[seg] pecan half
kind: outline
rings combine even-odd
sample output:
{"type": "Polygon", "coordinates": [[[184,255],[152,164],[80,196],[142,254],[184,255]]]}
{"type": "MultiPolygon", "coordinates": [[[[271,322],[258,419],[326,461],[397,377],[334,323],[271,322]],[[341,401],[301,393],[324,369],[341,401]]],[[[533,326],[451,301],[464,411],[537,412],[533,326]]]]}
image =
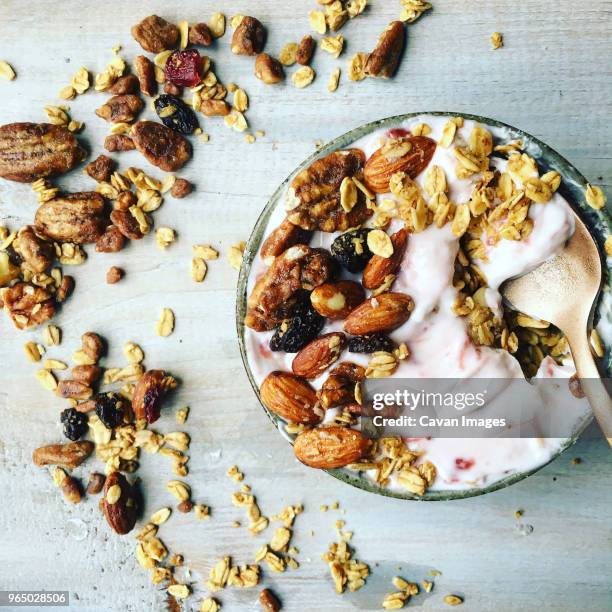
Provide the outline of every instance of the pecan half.
{"type": "Polygon", "coordinates": [[[229,104],[224,100],[202,100],[199,109],[205,116],[226,116],[231,112],[231,108],[229,104]]]}
{"type": "Polygon", "coordinates": [[[99,380],[102,374],[102,370],[99,366],[93,365],[77,365],[72,368],[71,372],[74,380],[83,383],[89,387],[99,380]]]}
{"type": "Polygon", "coordinates": [[[296,225],[285,219],[268,237],[263,244],[260,251],[261,257],[265,259],[269,257],[276,257],[280,255],[289,248],[297,244],[307,244],[312,234],[296,225]]]}
{"type": "Polygon", "coordinates": [[[55,307],[50,293],[44,289],[24,282],[19,282],[9,288],[4,289],[1,294],[4,307],[15,326],[19,329],[24,329],[41,324],[51,319],[55,311],[55,307]]]}
{"type": "Polygon", "coordinates": [[[35,273],[42,273],[52,264],[55,258],[55,251],[52,243],[38,236],[35,232],[33,226],[25,226],[19,230],[16,241],[13,244],[16,251],[21,257],[26,268],[35,273]]]}
{"type": "Polygon", "coordinates": [[[120,251],[123,247],[125,243],[125,237],[117,226],[111,224],[105,229],[104,233],[100,236],[96,242],[95,250],[98,252],[110,253],[120,251]]]}
{"type": "Polygon", "coordinates": [[[34,450],[32,457],[35,465],[39,466],[52,465],[56,465],[70,469],[76,468],[90,456],[95,447],[94,443],[90,441],[77,441],[65,444],[54,444],[41,447],[34,450]]]}
{"type": "Polygon", "coordinates": [[[381,35],[375,48],[369,55],[366,62],[364,70],[365,74],[371,77],[375,77],[388,78],[393,76],[399,64],[404,47],[406,34],[404,24],[400,21],[393,21],[381,35]]]}
{"type": "Polygon", "coordinates": [[[133,150],[136,148],[132,138],[124,134],[111,134],[105,138],[104,143],[104,147],[107,151],[112,152],[117,152],[133,150]]]}
{"type": "Polygon", "coordinates": [[[82,400],[86,400],[91,398],[93,394],[93,390],[85,383],[77,380],[59,380],[56,390],[56,395],[60,396],[58,397],[82,400]]]}
{"type": "Polygon", "coordinates": [[[136,75],[131,74],[118,78],[115,83],[106,91],[111,94],[114,95],[137,94],[139,90],[139,81],[136,75]]]}
{"type": "Polygon", "coordinates": [[[115,471],[108,475],[104,484],[102,497],[100,501],[100,506],[109,525],[115,532],[121,535],[125,534],[131,531],[136,523],[137,515],[137,508],[136,499],[132,487],[124,476],[119,472],[115,471]]]}
{"type": "Polygon", "coordinates": [[[155,70],[153,62],[145,56],[140,55],[135,58],[133,65],[138,80],[140,91],[147,96],[154,96],[157,91],[157,83],[155,77],[155,70]]]}
{"type": "Polygon", "coordinates": [[[136,384],[132,398],[132,406],[137,419],[146,419],[148,423],[153,423],[159,418],[163,399],[168,391],[175,388],[177,384],[176,380],[166,372],[162,370],[149,370],[140,378],[136,384]]]}
{"type": "Polygon", "coordinates": [[[134,38],[141,46],[145,50],[152,53],[156,53],[176,47],[178,43],[180,34],[177,27],[156,15],[152,15],[147,17],[131,28],[131,33],[134,38]]]}
{"type": "Polygon", "coordinates": [[[110,179],[112,174],[116,167],[116,162],[112,159],[104,155],[100,155],[93,161],[88,164],[85,168],[86,173],[92,178],[98,182],[108,182],[110,179]]]}
{"type": "Polygon", "coordinates": [[[104,341],[99,334],[92,332],[86,332],[81,336],[82,348],[86,355],[96,362],[106,353],[106,346],[104,341]]]}
{"type": "Polygon", "coordinates": [[[345,177],[355,177],[359,179],[363,178],[364,153],[357,148],[332,153],[316,161],[297,175],[290,184],[286,206],[288,213],[287,218],[293,223],[306,230],[318,229],[325,232],[343,231],[361,224],[373,214],[367,207],[365,197],[361,190],[357,190],[357,201],[350,211],[344,210],[341,205],[340,186],[345,177]]]}
{"type": "Polygon", "coordinates": [[[125,122],[132,122],[144,107],[144,103],[139,96],[128,94],[125,95],[118,95],[111,98],[103,105],[95,111],[98,116],[106,120],[114,123],[125,122]]]}
{"type": "Polygon", "coordinates": [[[69,275],[64,275],[60,284],[58,288],[55,293],[55,298],[56,302],[61,303],[65,301],[72,293],[74,289],[75,283],[74,278],[69,275]]]}
{"type": "Polygon", "coordinates": [[[187,196],[191,193],[193,189],[193,185],[188,180],[179,178],[175,182],[170,192],[171,196],[178,199],[181,199],[187,196]]]}
{"type": "Polygon", "coordinates": [[[249,16],[244,16],[234,31],[231,44],[231,49],[234,54],[241,55],[256,55],[262,51],[265,43],[266,34],[263,26],[260,21],[253,17],[249,16]]]}
{"type": "Polygon", "coordinates": [[[102,235],[107,224],[105,213],[104,198],[97,192],[81,192],[79,193],[67,194],[44,203],[37,210],[35,217],[35,226],[37,231],[46,236],[59,242],[71,242],[75,244],[81,244],[94,242],[102,235]]]}
{"type": "Polygon", "coordinates": [[[142,239],[144,235],[141,230],[138,222],[129,210],[117,209],[111,212],[110,218],[112,222],[125,237],[132,240],[138,240],[142,239]]]}
{"type": "Polygon", "coordinates": [[[32,182],[40,178],[51,177],[61,175],[69,171],[85,159],[87,153],[78,143],[74,135],[65,127],[48,124],[24,123],[14,123],[0,127],[0,177],[17,182],[32,182]]]}
{"type": "Polygon", "coordinates": [[[140,121],[132,127],[132,138],[135,146],[145,157],[150,163],[168,172],[177,171],[190,159],[192,150],[189,142],[180,134],[160,123],[149,121],[140,121]]]}

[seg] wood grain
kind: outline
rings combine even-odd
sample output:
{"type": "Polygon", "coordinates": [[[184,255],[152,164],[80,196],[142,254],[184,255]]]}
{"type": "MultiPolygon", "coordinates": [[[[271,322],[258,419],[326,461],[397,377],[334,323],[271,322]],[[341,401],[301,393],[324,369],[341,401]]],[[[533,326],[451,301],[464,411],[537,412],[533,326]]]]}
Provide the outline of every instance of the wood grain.
{"type": "MultiPolygon", "coordinates": [[[[215,120],[204,122],[212,142],[196,145],[195,157],[182,174],[195,182],[198,191],[183,201],[169,199],[155,215],[156,225],[176,228],[179,241],[161,253],[151,236],[115,255],[94,254],[75,273],[78,288],[57,319],[65,339],[49,356],[68,359],[83,331],[96,330],[111,341],[107,365],[122,364],[121,346],[130,339],[144,346],[148,366],[168,368],[182,379],[181,391],[157,429],[167,432],[177,429],[172,413],[184,403],[192,407],[187,427],[193,438],[189,478],[196,501],[212,505],[213,519],[197,523],[192,515],[176,514],[160,531],[161,538],[195,570],[206,573],[216,559],[229,553],[240,563],[250,562],[261,540],[229,525],[242,514],[229,503],[235,485],[224,473],[235,462],[245,472],[265,514],[271,515],[288,503],[303,502],[308,510],[296,520],[295,538],[301,569],[281,575],[267,573],[265,582],[280,594],[288,611],[378,609],[394,574],[420,581],[432,567],[442,572],[430,597],[415,600],[428,610],[444,610],[443,596],[451,592],[465,595],[465,610],[608,610],[611,599],[610,493],[612,486],[609,451],[600,439],[586,439],[535,476],[502,492],[458,502],[421,504],[382,499],[341,485],[327,475],[302,467],[259,408],[242,369],[235,336],[233,311],[236,276],[224,256],[229,245],[246,238],[271,192],[315,146],[367,121],[409,111],[456,110],[494,117],[533,133],[567,157],[587,176],[609,191],[612,183],[611,27],[612,1],[496,2],[438,0],[434,11],[409,28],[407,52],[395,81],[351,83],[346,78],[346,62],[353,53],[370,49],[383,27],[400,13],[396,1],[371,0],[371,10],[341,30],[348,44],[339,61],[343,72],[338,92],[329,95],[325,86],[336,60],[318,50],[313,64],[318,76],[310,88],[297,91],[290,83],[268,88],[253,77],[251,59],[230,55],[228,34],[211,52],[221,81],[239,83],[250,95],[249,123],[267,134],[250,146],[215,120]],[[369,586],[356,595],[336,597],[321,555],[335,536],[333,522],[341,517],[353,531],[357,557],[371,564],[373,574],[369,586]],[[191,244],[209,242],[223,253],[201,286],[189,280],[191,244]],[[176,331],[169,339],[155,337],[154,325],[162,306],[176,311],[176,331]],[[105,285],[105,272],[112,264],[125,268],[127,277],[114,287],[105,285]],[[496,29],[504,34],[505,48],[492,52],[488,37],[496,29]],[[319,505],[337,500],[345,514],[319,512],[319,505]],[[520,523],[534,526],[530,535],[521,535],[520,523]],[[526,512],[518,522],[513,513],[520,507],[526,512]],[[581,465],[570,464],[574,455],[583,458],[581,465]]],[[[133,538],[110,535],[92,498],[77,507],[67,507],[44,470],[33,468],[29,458],[34,446],[60,440],[59,401],[38,386],[20,347],[27,340],[40,340],[40,332],[17,333],[4,316],[0,319],[0,354],[0,486],[4,501],[0,515],[2,588],[69,589],[74,602],[83,610],[163,610],[164,593],[152,585],[132,556],[133,538]]],[[[57,94],[81,64],[92,71],[103,69],[117,43],[129,60],[140,52],[128,34],[130,26],[152,11],[169,19],[205,20],[221,3],[149,1],[64,2],[3,0],[0,4],[0,56],[15,65],[17,80],[0,83],[0,122],[44,120],[43,105],[60,103],[57,94]]],[[[317,7],[313,2],[261,0],[223,3],[225,13],[255,14],[268,28],[270,53],[309,31],[307,11],[317,7]]],[[[0,182],[1,223],[14,228],[32,219],[37,204],[28,186],[0,182]]],[[[147,514],[172,502],[164,487],[172,472],[164,457],[145,455],[141,463],[147,514]]],[[[95,157],[108,127],[92,113],[105,96],[89,93],[70,103],[73,118],[88,124],[84,135],[95,157]]],[[[219,595],[227,610],[256,610],[255,592],[230,590],[219,595]]],[[[92,183],[77,171],[59,182],[66,189],[92,188],[92,183]]],[[[121,165],[148,166],[135,152],[121,155],[121,165]]],[[[86,478],[89,467],[75,472],[86,478]]]]}

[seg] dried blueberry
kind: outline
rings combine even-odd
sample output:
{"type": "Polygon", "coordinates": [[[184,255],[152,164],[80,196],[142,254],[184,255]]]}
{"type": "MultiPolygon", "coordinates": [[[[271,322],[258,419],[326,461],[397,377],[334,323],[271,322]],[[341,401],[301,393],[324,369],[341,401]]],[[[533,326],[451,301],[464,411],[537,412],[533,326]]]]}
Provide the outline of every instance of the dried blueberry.
{"type": "Polygon", "coordinates": [[[375,333],[367,335],[350,337],[348,343],[348,348],[349,352],[358,353],[373,353],[379,351],[392,352],[395,348],[394,342],[387,336],[381,333],[375,333]]]}
{"type": "Polygon", "coordinates": [[[60,417],[61,422],[63,425],[63,433],[70,440],[75,441],[82,437],[85,433],[88,427],[88,420],[86,415],[77,411],[73,408],[69,408],[62,411],[60,417]]]}
{"type": "Polygon", "coordinates": [[[119,425],[123,420],[124,411],[123,410],[124,400],[119,394],[113,393],[102,393],[95,396],[96,409],[96,413],[98,417],[104,424],[108,428],[113,428],[119,425]]]}
{"type": "Polygon", "coordinates": [[[312,308],[309,300],[298,304],[290,318],[283,321],[270,340],[269,346],[272,351],[283,351],[289,353],[293,353],[297,352],[317,336],[324,325],[325,319],[312,308]]]}
{"type": "Polygon", "coordinates": [[[167,94],[162,94],[156,98],[154,105],[156,112],[164,125],[182,134],[192,134],[198,126],[197,119],[193,110],[183,102],[180,98],[167,94]]]}
{"type": "Polygon", "coordinates": [[[372,255],[367,245],[367,237],[371,229],[364,228],[347,232],[337,237],[333,242],[331,248],[331,252],[334,258],[346,269],[350,272],[355,273],[362,271],[366,266],[372,255]]]}

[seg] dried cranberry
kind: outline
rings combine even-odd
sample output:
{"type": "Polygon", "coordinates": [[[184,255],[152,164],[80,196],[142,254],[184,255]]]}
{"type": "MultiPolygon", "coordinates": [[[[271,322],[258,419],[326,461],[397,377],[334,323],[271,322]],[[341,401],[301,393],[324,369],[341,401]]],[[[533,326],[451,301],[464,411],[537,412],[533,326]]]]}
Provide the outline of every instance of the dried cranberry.
{"type": "Polygon", "coordinates": [[[176,85],[190,87],[194,87],[200,83],[202,72],[202,62],[201,57],[198,51],[194,49],[187,49],[182,51],[176,51],[170,55],[166,62],[164,70],[166,79],[176,85]]]}
{"type": "Polygon", "coordinates": [[[388,131],[389,138],[400,138],[405,137],[410,135],[410,133],[407,129],[403,128],[393,128],[388,131]]]}
{"type": "Polygon", "coordinates": [[[472,459],[455,458],[455,462],[457,469],[462,470],[467,470],[474,466],[475,461],[472,459]]]}
{"type": "Polygon", "coordinates": [[[164,125],[182,134],[192,134],[198,125],[197,119],[193,110],[183,102],[180,98],[166,94],[162,94],[156,98],[154,105],[156,112],[164,125]]]}

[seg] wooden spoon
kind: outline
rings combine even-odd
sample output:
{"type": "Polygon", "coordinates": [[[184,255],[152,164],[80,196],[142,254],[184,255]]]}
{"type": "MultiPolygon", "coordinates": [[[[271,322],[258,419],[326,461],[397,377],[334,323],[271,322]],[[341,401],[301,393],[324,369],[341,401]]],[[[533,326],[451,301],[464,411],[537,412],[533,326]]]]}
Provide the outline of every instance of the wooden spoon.
{"type": "Polygon", "coordinates": [[[610,445],[612,446],[612,400],[605,387],[592,354],[587,333],[592,323],[593,306],[601,287],[602,275],[600,254],[584,223],[575,215],[575,232],[561,252],[532,271],[520,277],[507,281],[501,288],[502,295],[516,309],[530,316],[550,322],[557,326],[566,336],[582,388],[591,406],[593,413],[610,445]]]}

